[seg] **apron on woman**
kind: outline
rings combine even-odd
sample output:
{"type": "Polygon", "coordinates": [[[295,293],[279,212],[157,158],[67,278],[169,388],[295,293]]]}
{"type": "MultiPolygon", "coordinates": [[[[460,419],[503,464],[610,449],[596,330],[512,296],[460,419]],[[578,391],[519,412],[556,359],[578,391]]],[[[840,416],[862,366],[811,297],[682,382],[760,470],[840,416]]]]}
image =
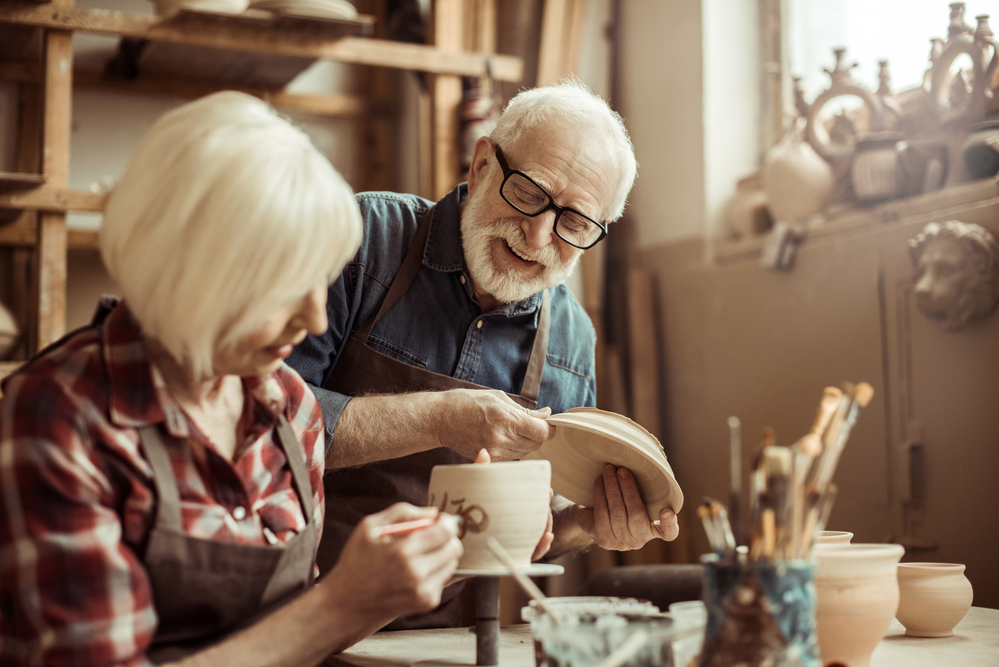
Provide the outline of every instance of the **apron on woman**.
{"type": "MultiPolygon", "coordinates": [[[[440,447],[400,458],[367,464],[358,468],[329,471],[324,478],[326,505],[324,529],[316,559],[322,573],[333,566],[353,529],[364,516],[383,510],[395,502],[404,501],[419,506],[426,506],[431,469],[436,465],[472,462],[449,448],[440,447]]],[[[370,394],[396,394],[423,391],[441,391],[460,388],[486,390],[490,388],[416,367],[394,359],[369,347],[367,341],[375,325],[408,290],[420,269],[431,222],[432,208],[426,214],[419,230],[377,314],[349,337],[332,372],[325,385],[326,389],[350,396],[370,394]]],[[[509,397],[525,408],[535,410],[547,351],[551,307],[548,292],[544,292],[537,330],[521,393],[509,397]]],[[[440,606],[435,611],[395,620],[387,629],[414,629],[455,626],[458,621],[458,596],[464,585],[463,581],[445,588],[440,606]]]]}
{"type": "Polygon", "coordinates": [[[245,627],[312,586],[317,538],[314,516],[313,495],[306,468],[304,451],[284,415],[280,415],[277,427],[278,443],[285,453],[306,522],[305,529],[283,545],[261,545],[230,543],[195,537],[183,533],[178,485],[159,426],[148,426],[139,430],[141,449],[152,467],[157,499],[155,524],[150,534],[143,560],[152,585],[153,600],[159,623],[147,656],[156,663],[179,659],[221,641],[228,635],[245,627]]]}

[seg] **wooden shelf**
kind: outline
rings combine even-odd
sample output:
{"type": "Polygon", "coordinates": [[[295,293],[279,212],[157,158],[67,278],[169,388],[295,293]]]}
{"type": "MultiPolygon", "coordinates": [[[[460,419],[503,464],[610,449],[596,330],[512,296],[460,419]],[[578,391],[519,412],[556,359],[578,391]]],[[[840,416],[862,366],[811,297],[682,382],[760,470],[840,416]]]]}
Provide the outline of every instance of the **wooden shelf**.
{"type": "Polygon", "coordinates": [[[0,171],[0,193],[5,193],[13,191],[19,191],[36,188],[44,185],[46,179],[44,175],[40,174],[5,172],[0,171]]]}
{"type": "Polygon", "coordinates": [[[49,5],[0,4],[0,23],[109,35],[179,44],[339,61],[346,63],[377,66],[460,76],[484,76],[486,72],[485,59],[491,59],[493,76],[498,80],[516,82],[522,78],[523,60],[514,56],[447,51],[431,46],[360,37],[343,37],[332,41],[315,35],[265,29],[244,24],[222,25],[205,25],[194,31],[182,24],[154,17],[107,10],[68,8],[49,5]]]}
{"type": "Polygon", "coordinates": [[[83,190],[65,189],[43,186],[15,192],[0,192],[0,209],[33,210],[51,212],[83,211],[96,212],[103,211],[106,195],[83,190]]]}

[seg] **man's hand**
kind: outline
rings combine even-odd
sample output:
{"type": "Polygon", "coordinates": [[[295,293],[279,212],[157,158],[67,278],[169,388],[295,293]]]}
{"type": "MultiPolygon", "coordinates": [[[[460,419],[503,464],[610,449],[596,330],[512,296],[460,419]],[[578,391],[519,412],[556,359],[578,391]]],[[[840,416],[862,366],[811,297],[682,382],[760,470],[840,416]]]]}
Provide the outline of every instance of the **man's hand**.
{"type": "Polygon", "coordinates": [[[638,549],[655,537],[670,541],[678,536],[678,524],[674,511],[663,509],[657,522],[651,521],[633,475],[628,469],[607,464],[594,486],[594,509],[578,508],[577,519],[581,528],[592,537],[595,543],[602,548],[621,551],[638,549]]]}
{"type": "Polygon", "coordinates": [[[516,460],[535,450],[554,435],[554,430],[545,420],[551,413],[550,409],[529,410],[519,405],[503,392],[491,390],[454,389],[434,394],[438,401],[435,417],[434,429],[441,446],[447,447],[470,459],[474,458],[479,449],[485,448],[493,461],[516,460]]]}

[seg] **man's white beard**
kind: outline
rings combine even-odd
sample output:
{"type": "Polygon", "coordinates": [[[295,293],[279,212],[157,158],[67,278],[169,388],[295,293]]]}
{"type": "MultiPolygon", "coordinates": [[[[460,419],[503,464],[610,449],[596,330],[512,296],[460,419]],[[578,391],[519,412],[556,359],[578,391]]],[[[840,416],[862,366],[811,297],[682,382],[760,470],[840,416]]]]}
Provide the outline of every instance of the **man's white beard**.
{"type": "Polygon", "coordinates": [[[500,302],[509,303],[522,301],[545,289],[562,283],[571,275],[582,253],[577,253],[568,263],[562,260],[554,243],[539,250],[531,249],[519,224],[512,219],[506,218],[490,221],[486,217],[483,204],[474,197],[469,197],[465,204],[461,217],[462,244],[467,267],[475,284],[500,302]],[[532,278],[526,278],[513,268],[499,268],[493,260],[492,241],[497,238],[503,239],[518,256],[544,265],[543,272],[532,278]]]}

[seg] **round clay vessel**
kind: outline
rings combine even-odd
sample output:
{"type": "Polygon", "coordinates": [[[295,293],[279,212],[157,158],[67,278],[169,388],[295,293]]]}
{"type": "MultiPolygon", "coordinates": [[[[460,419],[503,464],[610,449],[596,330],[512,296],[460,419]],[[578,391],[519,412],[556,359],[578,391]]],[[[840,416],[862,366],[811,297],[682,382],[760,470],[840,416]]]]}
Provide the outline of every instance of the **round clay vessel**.
{"type": "Polygon", "coordinates": [[[814,581],[816,589],[816,619],[819,647],[822,663],[839,662],[852,667],[869,667],[872,653],[889,626],[898,608],[899,590],[896,570],[905,549],[899,544],[817,544],[812,552],[818,563],[815,570],[814,581]]]}
{"type": "Polygon", "coordinates": [[[821,531],[815,535],[815,544],[849,544],[854,536],[853,532],[841,531],[821,531]]]}
{"type": "Polygon", "coordinates": [[[465,520],[459,533],[465,552],[458,565],[458,569],[485,570],[506,569],[502,561],[495,557],[485,542],[489,536],[495,537],[520,567],[525,569],[531,566],[531,557],[544,532],[548,519],[551,479],[551,465],[546,459],[482,464],[439,465],[433,468],[429,484],[428,505],[437,507],[442,511],[461,516],[465,520]]]}
{"type": "Polygon", "coordinates": [[[802,141],[796,128],[792,128],[781,142],[770,149],[767,153],[762,171],[763,188],[767,196],[767,205],[775,222],[801,220],[822,210],[833,188],[834,178],[830,166],[814,150],[810,145],[802,141]]]}
{"type": "Polygon", "coordinates": [[[961,564],[933,563],[900,563],[898,569],[900,600],[896,618],[906,629],[906,635],[917,637],[952,637],[954,627],[961,621],[971,606],[973,598],[972,586],[964,574],[965,566],[961,564]]]}

